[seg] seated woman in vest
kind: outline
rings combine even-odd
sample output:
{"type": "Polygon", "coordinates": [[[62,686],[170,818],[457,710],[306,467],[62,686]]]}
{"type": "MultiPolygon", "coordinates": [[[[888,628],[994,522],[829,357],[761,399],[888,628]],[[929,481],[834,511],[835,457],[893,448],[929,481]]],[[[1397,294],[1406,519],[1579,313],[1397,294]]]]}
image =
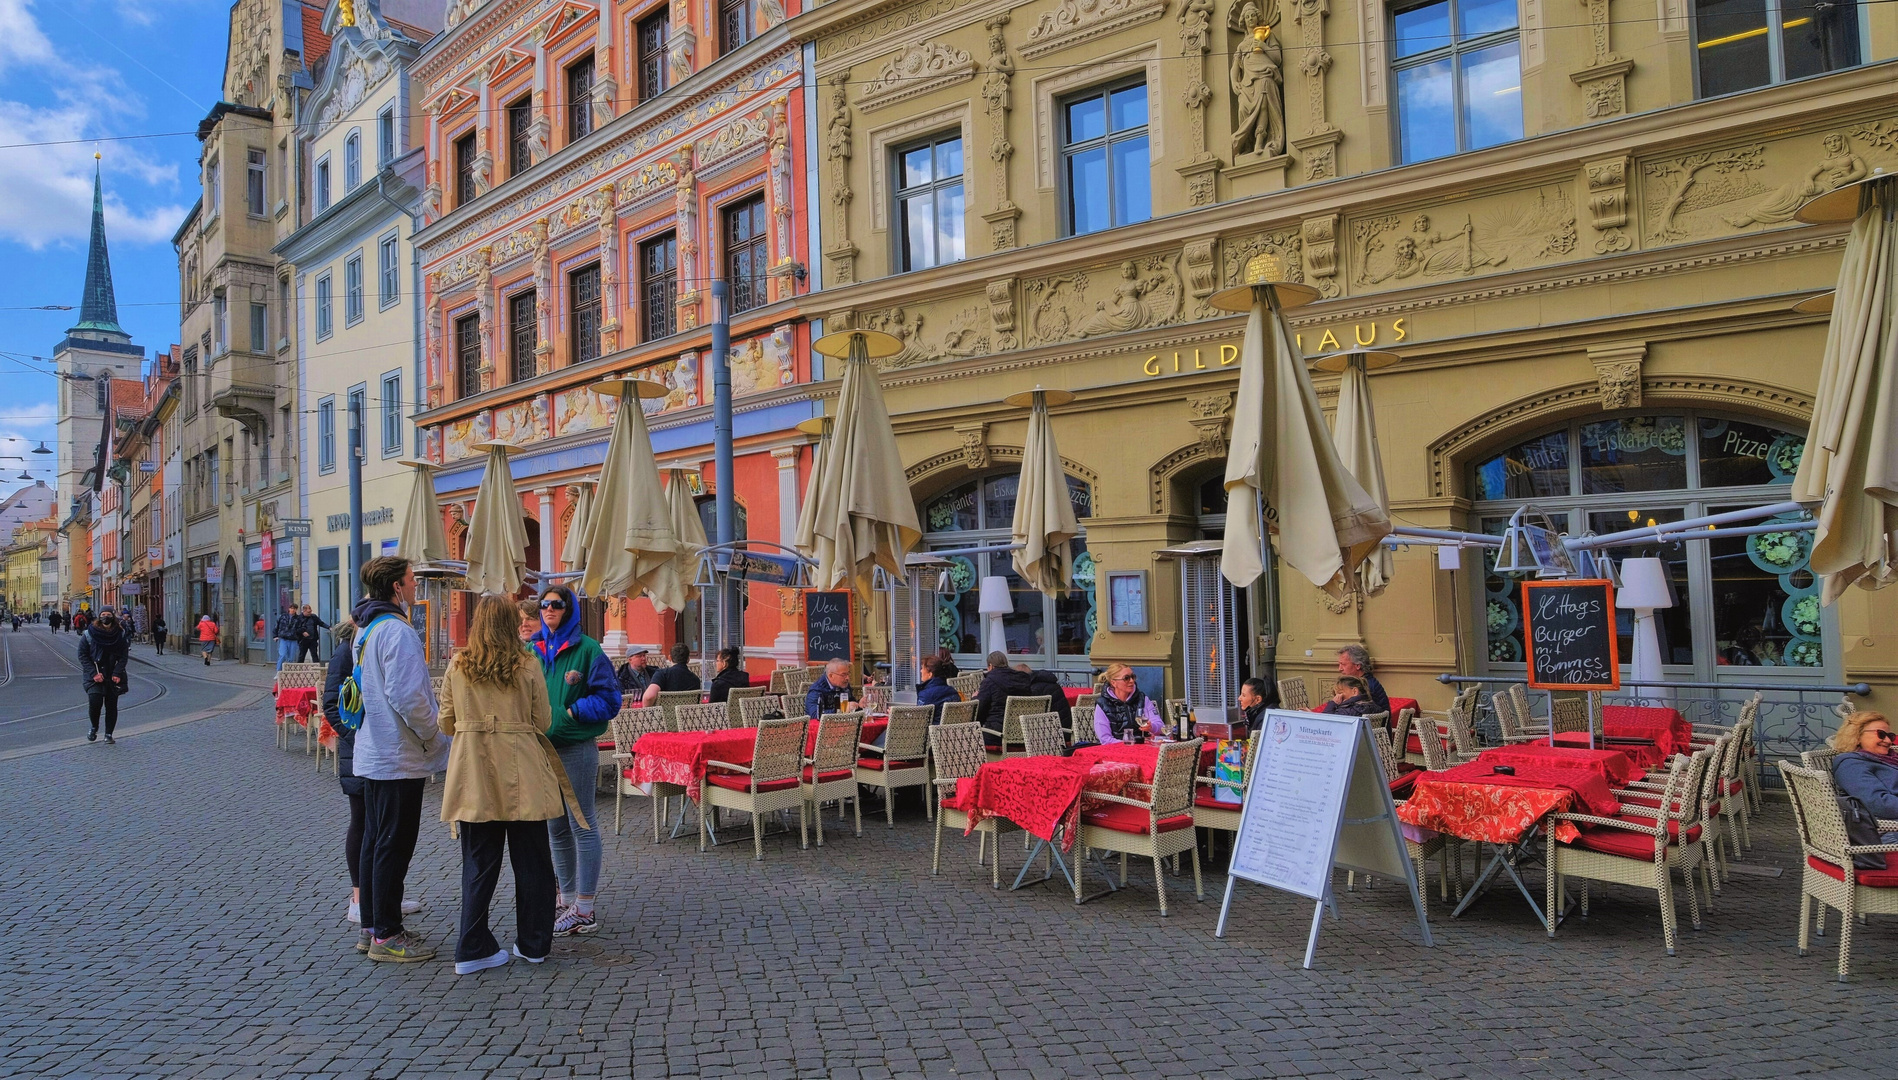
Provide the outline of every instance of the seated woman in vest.
{"type": "Polygon", "coordinates": [[[1165,723],[1155,703],[1138,688],[1133,670],[1125,664],[1111,664],[1103,673],[1093,719],[1095,741],[1102,744],[1145,741],[1148,737],[1165,735],[1165,723]]]}

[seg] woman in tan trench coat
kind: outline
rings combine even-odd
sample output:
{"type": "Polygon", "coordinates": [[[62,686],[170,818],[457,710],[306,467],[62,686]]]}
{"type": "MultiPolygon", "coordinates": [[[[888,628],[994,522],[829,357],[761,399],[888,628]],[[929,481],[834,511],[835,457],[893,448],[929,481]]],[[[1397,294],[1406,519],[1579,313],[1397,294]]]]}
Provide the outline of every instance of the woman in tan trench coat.
{"type": "Polygon", "coordinates": [[[507,964],[510,954],[499,946],[488,925],[489,908],[498,879],[504,846],[510,855],[515,877],[517,934],[513,955],[537,964],[550,952],[554,927],[556,886],[546,821],[565,815],[575,799],[555,749],[545,735],[552,718],[540,667],[519,640],[516,604],[503,596],[483,596],[472,615],[468,643],[447,668],[440,700],[440,727],[452,737],[441,815],[459,834],[463,855],[461,922],[456,954],[457,975],[507,964]]]}

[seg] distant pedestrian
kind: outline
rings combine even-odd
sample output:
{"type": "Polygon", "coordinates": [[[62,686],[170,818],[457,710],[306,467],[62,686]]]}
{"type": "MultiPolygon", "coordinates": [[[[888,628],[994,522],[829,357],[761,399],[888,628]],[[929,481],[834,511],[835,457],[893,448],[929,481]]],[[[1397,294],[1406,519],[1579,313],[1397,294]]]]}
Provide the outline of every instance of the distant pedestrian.
{"type": "Polygon", "coordinates": [[[319,630],[331,628],[329,624],[316,614],[312,606],[305,604],[297,616],[295,643],[297,647],[297,662],[317,661],[320,641],[319,630]]]}
{"type": "Polygon", "coordinates": [[[168,633],[168,628],[164,618],[161,614],[155,617],[151,625],[151,632],[157,655],[163,655],[168,633]]]}
{"type": "Polygon", "coordinates": [[[553,858],[565,909],[557,916],[554,935],[589,934],[597,930],[594,905],[602,858],[602,845],[593,808],[599,768],[597,741],[621,709],[622,697],[614,670],[598,643],[581,632],[573,594],[565,586],[554,586],[540,593],[541,628],[531,644],[541,664],[553,722],[546,733],[557,751],[575,797],[572,808],[548,822],[553,858]]]}
{"type": "Polygon", "coordinates": [[[98,739],[102,713],[106,743],[113,743],[118,716],[118,699],[126,690],[129,637],[111,610],[103,611],[97,621],[81,632],[78,650],[91,727],[88,742],[98,739]]]}
{"type": "Polygon", "coordinates": [[[218,640],[219,634],[217,623],[211,614],[207,612],[201,615],[197,628],[204,664],[210,666],[213,652],[218,640]]]}
{"type": "Polygon", "coordinates": [[[405,607],[412,602],[416,585],[409,560],[385,555],[368,561],[359,572],[366,596],[350,613],[353,621],[363,627],[351,650],[362,668],[361,692],[364,712],[354,748],[353,771],[364,780],[365,820],[358,876],[364,925],[374,932],[368,957],[379,962],[408,963],[431,959],[436,951],[404,927],[401,910],[406,874],[414,852],[427,778],[446,766],[450,740],[437,727],[437,707],[422,642],[407,621],[405,607]]]}
{"type": "Polygon", "coordinates": [[[299,617],[295,607],[286,604],[281,609],[271,630],[270,652],[275,656],[275,667],[279,672],[283,664],[295,660],[299,627],[299,617]]]}
{"type": "Polygon", "coordinates": [[[550,952],[556,925],[556,881],[548,823],[574,813],[581,828],[592,827],[578,803],[557,749],[545,733],[552,720],[551,705],[541,670],[518,640],[516,606],[504,596],[488,595],[478,603],[472,617],[467,646],[450,662],[444,677],[440,718],[442,733],[453,736],[440,815],[458,834],[462,849],[462,902],[455,971],[459,975],[504,965],[509,959],[489,927],[489,913],[505,847],[512,860],[516,906],[514,955],[538,964],[550,952]]]}
{"type": "Polygon", "coordinates": [[[84,608],[70,615],[68,626],[69,631],[75,633],[83,633],[92,621],[92,617],[84,608]]]}

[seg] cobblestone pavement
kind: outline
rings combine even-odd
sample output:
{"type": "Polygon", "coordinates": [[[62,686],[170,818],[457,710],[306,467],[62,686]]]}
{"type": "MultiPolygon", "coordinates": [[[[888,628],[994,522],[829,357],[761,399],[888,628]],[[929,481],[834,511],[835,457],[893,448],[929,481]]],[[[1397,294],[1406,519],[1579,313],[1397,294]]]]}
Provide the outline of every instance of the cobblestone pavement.
{"type": "MultiPolygon", "coordinates": [[[[1785,806],[1773,807],[1748,863],[1789,869],[1781,878],[1735,874],[1702,933],[1685,932],[1678,958],[1665,957],[1653,895],[1597,885],[1593,913],[1548,941],[1518,898],[1494,892],[1460,920],[1436,919],[1437,948],[1421,949],[1403,893],[1386,885],[1342,897],[1343,924],[1326,924],[1314,972],[1299,969],[1308,907],[1257,888],[1242,888],[1226,940],[1212,938],[1221,876],[1208,873],[1208,902],[1192,902],[1188,877],[1163,920],[1136,861],[1135,887],[1079,908],[1057,887],[992,892],[962,838],[948,835],[943,875],[928,875],[930,829],[907,803],[893,833],[867,815],[862,838],[837,832],[821,852],[774,835],[755,864],[746,835],[701,856],[686,840],[653,845],[647,802],[629,799],[626,834],[608,837],[600,935],[559,945],[554,960],[457,978],[446,960],[415,966],[375,965],[352,951],[340,844],[346,811],[334,779],[301,754],[275,750],[268,711],[255,708],[123,739],[116,757],[65,750],[0,762],[0,914],[0,1075],[93,1077],[654,1077],[672,1075],[806,1077],[1682,1076],[1889,1075],[1891,1015],[1898,1006],[1898,921],[1875,920],[1858,934],[1853,983],[1835,983],[1835,937],[1796,957],[1797,879],[1785,806]]],[[[428,905],[409,925],[447,947],[457,912],[458,848],[435,818],[440,788],[432,787],[410,891],[428,905]]],[[[495,927],[505,942],[511,929],[511,886],[503,880],[495,927]]]]}

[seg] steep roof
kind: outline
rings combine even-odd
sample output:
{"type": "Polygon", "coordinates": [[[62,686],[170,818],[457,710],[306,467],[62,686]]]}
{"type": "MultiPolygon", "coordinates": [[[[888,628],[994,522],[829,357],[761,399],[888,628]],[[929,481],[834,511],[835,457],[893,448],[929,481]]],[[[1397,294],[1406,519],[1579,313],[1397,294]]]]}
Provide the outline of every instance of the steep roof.
{"type": "Polygon", "coordinates": [[[88,331],[129,337],[117,321],[116,304],[104,223],[101,178],[97,154],[95,154],[95,178],[89,251],[80,311],[80,320],[68,333],[88,331]]]}

